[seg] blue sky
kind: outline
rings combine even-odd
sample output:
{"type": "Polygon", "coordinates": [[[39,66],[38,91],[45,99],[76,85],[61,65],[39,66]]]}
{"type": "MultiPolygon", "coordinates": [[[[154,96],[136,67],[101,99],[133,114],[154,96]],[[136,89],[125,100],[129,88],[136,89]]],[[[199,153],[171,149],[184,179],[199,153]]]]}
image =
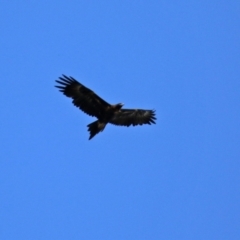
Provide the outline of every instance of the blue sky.
{"type": "Polygon", "coordinates": [[[75,1],[27,1],[5,1],[1,3],[0,16],[1,83],[0,94],[1,101],[0,140],[1,145],[0,158],[0,239],[6,240],[15,239],[94,239],[138,239],[185,239],[240,239],[240,143],[240,80],[240,3],[236,1],[175,1],[75,1]],[[112,104],[123,102],[126,108],[156,109],[157,125],[127,128],[108,125],[104,131],[89,141],[86,125],[96,120],[81,112],[71,104],[71,100],[65,97],[54,88],[54,81],[62,74],[71,75],[112,104]]]}

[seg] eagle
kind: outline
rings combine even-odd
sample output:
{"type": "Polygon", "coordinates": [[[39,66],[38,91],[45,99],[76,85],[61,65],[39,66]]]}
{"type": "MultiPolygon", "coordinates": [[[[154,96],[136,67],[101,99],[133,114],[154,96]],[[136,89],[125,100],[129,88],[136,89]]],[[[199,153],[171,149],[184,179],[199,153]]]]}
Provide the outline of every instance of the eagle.
{"type": "Polygon", "coordinates": [[[86,87],[82,84],[72,77],[70,77],[63,75],[56,81],[59,85],[55,86],[61,92],[66,96],[72,99],[72,103],[81,110],[85,113],[89,115],[97,118],[97,120],[87,125],[90,135],[89,140],[93,138],[97,134],[103,131],[107,124],[109,123],[120,126],[132,126],[147,124],[155,124],[156,117],[155,116],[155,110],[131,109],[124,109],[122,108],[124,104],[120,103],[113,105],[110,104],[101,98],[95,93],[90,89],[86,87]]]}

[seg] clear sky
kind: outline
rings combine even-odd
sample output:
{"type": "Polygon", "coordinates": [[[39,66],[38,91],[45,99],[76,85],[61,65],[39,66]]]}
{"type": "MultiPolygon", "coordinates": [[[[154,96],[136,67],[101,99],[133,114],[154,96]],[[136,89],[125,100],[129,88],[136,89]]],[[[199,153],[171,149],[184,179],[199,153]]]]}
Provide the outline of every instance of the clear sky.
{"type": "Polygon", "coordinates": [[[240,239],[240,1],[203,0],[199,1],[158,0],[138,1],[115,0],[31,1],[13,1],[1,1],[0,16],[0,67],[1,71],[0,106],[0,239],[9,240],[70,239],[103,240],[159,240],[240,239]],[[62,74],[72,76],[112,104],[123,102],[126,108],[156,109],[157,125],[133,127],[118,127],[109,124],[105,130],[90,141],[86,125],[96,120],[72,105],[71,101],[54,88],[55,80],[62,74]]]}

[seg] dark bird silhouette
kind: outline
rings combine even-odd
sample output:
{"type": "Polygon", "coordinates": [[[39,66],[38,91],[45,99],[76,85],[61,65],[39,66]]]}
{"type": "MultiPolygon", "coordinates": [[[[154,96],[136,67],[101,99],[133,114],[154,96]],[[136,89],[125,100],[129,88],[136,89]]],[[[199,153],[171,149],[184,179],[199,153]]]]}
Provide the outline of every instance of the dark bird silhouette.
{"type": "Polygon", "coordinates": [[[105,126],[109,123],[116,125],[129,127],[131,125],[135,126],[137,125],[150,124],[148,125],[155,124],[156,119],[154,110],[132,109],[122,109],[123,105],[121,102],[115,105],[111,105],[101,98],[91,90],[80,83],[72,77],[68,77],[64,75],[55,81],[60,85],[54,87],[59,88],[61,92],[68,97],[73,99],[72,103],[88,115],[96,117],[98,120],[94,122],[87,125],[90,135],[89,140],[95,136],[95,135],[104,130],[105,126]]]}

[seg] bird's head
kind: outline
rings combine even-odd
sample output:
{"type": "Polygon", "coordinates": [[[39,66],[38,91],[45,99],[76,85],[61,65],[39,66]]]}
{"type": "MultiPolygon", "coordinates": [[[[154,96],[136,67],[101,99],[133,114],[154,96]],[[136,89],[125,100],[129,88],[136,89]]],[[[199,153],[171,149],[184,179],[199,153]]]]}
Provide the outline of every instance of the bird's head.
{"type": "Polygon", "coordinates": [[[116,107],[119,111],[124,105],[123,103],[120,103],[116,105],[116,107]]]}

